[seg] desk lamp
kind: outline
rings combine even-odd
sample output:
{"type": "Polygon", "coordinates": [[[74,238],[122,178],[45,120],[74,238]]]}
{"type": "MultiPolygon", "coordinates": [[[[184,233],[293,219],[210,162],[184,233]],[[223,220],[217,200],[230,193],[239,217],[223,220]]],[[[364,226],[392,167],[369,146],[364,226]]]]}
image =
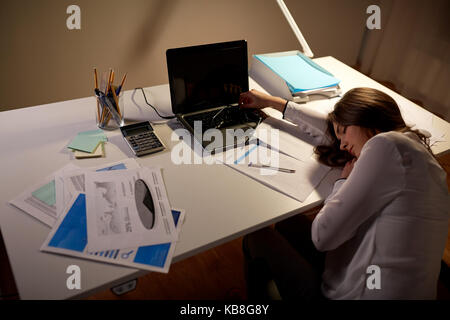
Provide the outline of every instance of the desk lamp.
{"type": "Polygon", "coordinates": [[[330,98],[337,96],[341,93],[341,89],[339,85],[339,80],[333,77],[333,75],[310,59],[314,56],[299,28],[283,0],[276,0],[287,21],[302,47],[303,53],[298,50],[265,54],[253,55],[253,62],[249,71],[249,75],[266,90],[269,94],[280,97],[300,103],[310,101],[313,96],[319,96],[313,100],[325,97],[330,98]],[[280,68],[280,62],[275,63],[270,66],[267,65],[268,61],[274,61],[277,57],[294,64],[286,68],[286,61],[280,68]],[[296,67],[303,71],[297,73],[304,78],[299,82],[297,76],[285,70],[297,70],[296,67]],[[287,82],[287,78],[296,83],[302,83],[302,89],[293,86],[287,82]],[[314,79],[316,85],[305,85],[304,79],[314,79]],[[285,59],[283,58],[292,56],[298,56],[301,60],[285,59]],[[277,70],[275,72],[272,68],[277,70]]]}
{"type": "Polygon", "coordinates": [[[302,45],[303,52],[307,57],[312,58],[314,55],[302,34],[299,28],[288,9],[283,0],[277,0],[277,4],[278,4],[286,19],[295,35],[300,43],[301,47],[302,45]]]}

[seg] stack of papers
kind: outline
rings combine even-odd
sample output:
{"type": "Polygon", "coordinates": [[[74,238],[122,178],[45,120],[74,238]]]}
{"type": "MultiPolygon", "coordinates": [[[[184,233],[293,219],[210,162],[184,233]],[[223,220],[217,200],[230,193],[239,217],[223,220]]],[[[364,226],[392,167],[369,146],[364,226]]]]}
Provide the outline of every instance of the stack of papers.
{"type": "Polygon", "coordinates": [[[181,210],[171,209],[166,192],[160,168],[141,168],[133,158],[94,168],[80,168],[72,164],[67,165],[25,191],[10,203],[46,224],[52,228],[46,240],[41,247],[41,251],[49,252],[128,266],[151,271],[168,272],[185,213],[181,210]],[[134,182],[141,178],[146,184],[154,202],[154,225],[149,229],[143,222],[136,205],[134,182]]]}
{"type": "Polygon", "coordinates": [[[330,170],[330,168],[321,164],[309,153],[309,156],[297,158],[280,151],[261,141],[258,144],[254,141],[245,146],[226,151],[223,163],[228,166],[253,179],[267,186],[296,200],[301,202],[305,201],[315,188],[322,180],[330,170]]]}
{"type": "Polygon", "coordinates": [[[255,55],[255,58],[259,60],[280,77],[284,80],[293,94],[300,92],[310,91],[327,88],[336,87],[340,81],[327,71],[307,57],[300,53],[292,55],[275,56],[263,55],[255,55]]]}
{"type": "Polygon", "coordinates": [[[100,157],[104,156],[104,144],[107,140],[106,136],[102,130],[98,129],[99,130],[94,130],[82,132],[78,133],[76,137],[69,143],[68,148],[73,150],[76,158],[85,158],[100,157]]]}

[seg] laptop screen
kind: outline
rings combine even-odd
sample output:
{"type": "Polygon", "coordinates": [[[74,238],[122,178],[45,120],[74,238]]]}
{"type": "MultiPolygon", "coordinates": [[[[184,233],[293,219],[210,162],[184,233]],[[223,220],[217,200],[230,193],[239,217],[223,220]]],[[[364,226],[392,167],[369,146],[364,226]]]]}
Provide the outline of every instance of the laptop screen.
{"type": "Polygon", "coordinates": [[[167,64],[173,114],[183,114],[229,104],[237,103],[239,98],[240,93],[248,91],[248,74],[247,43],[245,40],[235,41],[171,49],[166,51],[167,64]]]}

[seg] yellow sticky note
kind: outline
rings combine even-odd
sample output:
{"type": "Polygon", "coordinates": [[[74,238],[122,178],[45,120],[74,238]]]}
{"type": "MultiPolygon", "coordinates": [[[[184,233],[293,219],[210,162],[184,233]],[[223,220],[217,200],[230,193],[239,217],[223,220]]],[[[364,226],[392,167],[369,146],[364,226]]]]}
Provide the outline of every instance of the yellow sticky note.
{"type": "Polygon", "coordinates": [[[99,143],[96,149],[91,153],[81,151],[77,150],[74,150],[74,154],[77,159],[87,158],[104,157],[105,153],[104,152],[104,142],[100,142],[102,143],[99,143]]]}

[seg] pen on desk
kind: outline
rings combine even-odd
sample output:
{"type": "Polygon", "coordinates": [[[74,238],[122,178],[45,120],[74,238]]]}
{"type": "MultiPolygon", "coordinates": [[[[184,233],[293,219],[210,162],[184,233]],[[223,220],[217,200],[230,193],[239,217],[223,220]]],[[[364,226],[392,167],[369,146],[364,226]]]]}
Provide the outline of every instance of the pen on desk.
{"type": "Polygon", "coordinates": [[[294,173],[297,171],[293,169],[282,168],[278,167],[274,167],[266,165],[262,165],[254,164],[251,162],[247,165],[250,167],[261,168],[267,169],[274,170],[286,173],[294,173]]]}

